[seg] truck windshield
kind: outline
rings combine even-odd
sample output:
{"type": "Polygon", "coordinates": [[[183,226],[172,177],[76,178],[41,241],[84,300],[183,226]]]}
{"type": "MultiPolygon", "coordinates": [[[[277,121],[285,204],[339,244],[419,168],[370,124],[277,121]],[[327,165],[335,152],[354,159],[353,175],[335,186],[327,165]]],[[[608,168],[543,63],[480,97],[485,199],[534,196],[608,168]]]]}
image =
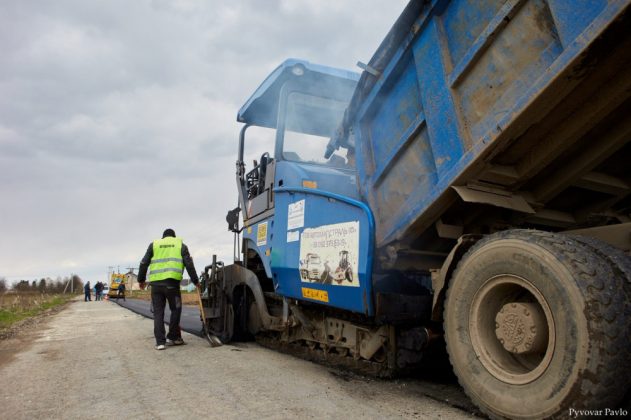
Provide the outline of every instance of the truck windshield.
{"type": "Polygon", "coordinates": [[[293,92],[288,95],[283,146],[283,158],[287,160],[319,164],[341,168],[351,168],[353,164],[347,149],[340,148],[328,159],[324,158],[327,145],[342,120],[347,103],[333,99],[314,96],[299,92],[293,92]]]}

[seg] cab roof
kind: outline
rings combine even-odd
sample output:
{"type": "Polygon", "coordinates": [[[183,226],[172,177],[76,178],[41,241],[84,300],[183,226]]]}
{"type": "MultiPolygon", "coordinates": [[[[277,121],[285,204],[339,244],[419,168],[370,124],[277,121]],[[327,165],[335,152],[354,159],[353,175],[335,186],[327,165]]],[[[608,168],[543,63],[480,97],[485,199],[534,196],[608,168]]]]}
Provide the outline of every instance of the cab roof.
{"type": "Polygon", "coordinates": [[[278,105],[282,87],[287,81],[292,80],[307,87],[317,84],[322,84],[334,92],[336,86],[348,88],[350,86],[354,87],[359,79],[359,74],[351,71],[321,65],[313,64],[303,60],[293,59],[287,59],[269,75],[240,109],[237,116],[237,121],[252,125],[271,128],[276,128],[277,123],[278,105]]]}

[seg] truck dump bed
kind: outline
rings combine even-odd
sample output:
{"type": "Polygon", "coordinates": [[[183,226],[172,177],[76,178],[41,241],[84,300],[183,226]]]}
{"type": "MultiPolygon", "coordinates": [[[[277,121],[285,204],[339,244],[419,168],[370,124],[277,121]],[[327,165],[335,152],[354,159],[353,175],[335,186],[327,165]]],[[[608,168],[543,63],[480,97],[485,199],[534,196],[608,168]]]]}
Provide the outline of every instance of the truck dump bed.
{"type": "Polygon", "coordinates": [[[511,225],[557,230],[603,225],[626,220],[631,212],[629,195],[631,56],[629,1],[521,0],[450,1],[411,1],[364,71],[345,119],[343,142],[356,145],[360,192],[376,216],[376,247],[396,242],[406,247],[438,252],[449,249],[448,243],[464,232],[484,233],[511,225]]]}

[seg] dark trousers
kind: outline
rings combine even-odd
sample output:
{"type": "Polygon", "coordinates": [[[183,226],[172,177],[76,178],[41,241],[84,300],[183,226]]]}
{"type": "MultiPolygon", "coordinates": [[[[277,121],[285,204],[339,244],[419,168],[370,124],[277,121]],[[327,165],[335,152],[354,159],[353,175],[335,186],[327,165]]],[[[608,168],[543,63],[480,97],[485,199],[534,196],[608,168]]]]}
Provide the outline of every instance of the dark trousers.
{"type": "Polygon", "coordinates": [[[179,287],[159,285],[152,285],[151,290],[152,304],[154,312],[154,334],[157,345],[166,344],[166,339],[174,340],[182,337],[180,327],[179,327],[182,309],[182,304],[180,291],[179,287]],[[169,323],[169,331],[165,338],[164,313],[167,300],[171,313],[169,323]]]}
{"type": "Polygon", "coordinates": [[[91,301],[91,293],[89,292],[85,292],[84,302],[85,301],[91,301]]]}

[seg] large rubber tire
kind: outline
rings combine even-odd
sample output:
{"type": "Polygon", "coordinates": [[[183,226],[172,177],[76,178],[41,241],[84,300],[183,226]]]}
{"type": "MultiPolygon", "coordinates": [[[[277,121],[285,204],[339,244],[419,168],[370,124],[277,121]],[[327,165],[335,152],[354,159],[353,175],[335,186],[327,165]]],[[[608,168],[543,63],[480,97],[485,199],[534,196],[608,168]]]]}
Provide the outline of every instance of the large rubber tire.
{"type": "MultiPolygon", "coordinates": [[[[242,342],[253,341],[255,336],[250,327],[250,323],[252,320],[252,310],[254,307],[258,313],[258,310],[254,297],[248,286],[244,285],[239,285],[233,291],[234,320],[232,341],[242,342]]],[[[261,325],[254,326],[257,330],[260,329],[261,325]]],[[[261,323],[260,318],[257,323],[261,323]]]]}
{"type": "MultiPolygon", "coordinates": [[[[620,277],[623,284],[623,291],[625,292],[627,300],[626,311],[626,315],[627,319],[631,319],[631,290],[631,256],[627,255],[621,250],[609,244],[597,239],[585,236],[572,235],[572,238],[588,247],[609,263],[616,275],[620,277]]],[[[631,322],[627,324],[625,332],[627,345],[618,350],[621,352],[626,352],[626,356],[627,360],[631,360],[631,322]]],[[[631,386],[629,386],[623,401],[627,401],[624,405],[625,409],[631,408],[631,386]]]]}
{"type": "Polygon", "coordinates": [[[616,407],[628,386],[631,367],[623,349],[629,346],[625,332],[629,329],[628,300],[624,291],[621,277],[615,274],[610,264],[591,249],[568,236],[528,230],[513,230],[490,235],[471,248],[460,262],[450,282],[445,304],[445,337],[450,360],[461,385],[475,404],[492,417],[524,418],[569,417],[569,409],[601,409],[616,407]],[[541,314],[543,321],[538,324],[538,339],[544,339],[541,352],[525,355],[506,350],[496,335],[497,321],[501,309],[516,302],[527,302],[541,314]]]}

